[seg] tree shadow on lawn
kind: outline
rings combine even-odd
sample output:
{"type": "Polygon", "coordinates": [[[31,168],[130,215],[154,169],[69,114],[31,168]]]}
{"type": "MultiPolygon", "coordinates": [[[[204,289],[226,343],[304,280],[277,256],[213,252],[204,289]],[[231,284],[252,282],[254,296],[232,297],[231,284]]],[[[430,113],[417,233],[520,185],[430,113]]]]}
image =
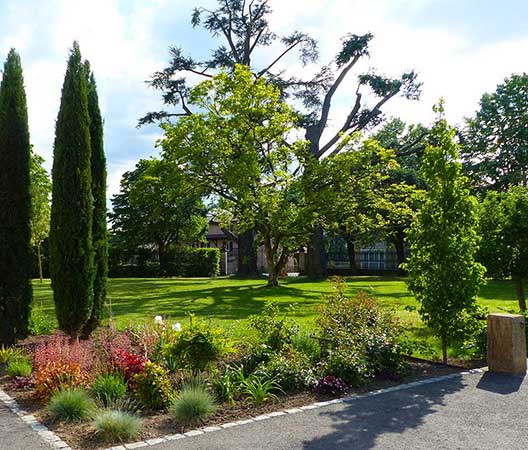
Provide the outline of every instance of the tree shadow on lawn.
{"type": "MultiPolygon", "coordinates": [[[[409,389],[353,400],[346,404],[342,409],[322,412],[319,416],[324,416],[326,421],[330,420],[332,432],[303,442],[303,450],[326,450],[330,449],[357,450],[367,450],[375,447],[379,438],[384,435],[394,435],[394,439],[407,430],[419,428],[425,421],[426,417],[436,412],[445,405],[445,397],[463,389],[465,385],[461,375],[449,380],[423,385],[409,389]]],[[[391,448],[405,448],[405,446],[398,447],[393,440],[391,448]]]]}
{"type": "Polygon", "coordinates": [[[114,299],[112,306],[113,315],[118,316],[132,313],[136,315],[153,316],[158,314],[181,317],[190,312],[196,313],[198,317],[226,320],[244,319],[250,316],[261,312],[267,300],[274,300],[274,297],[291,297],[293,301],[283,300],[276,302],[282,312],[286,312],[290,304],[295,304],[297,308],[291,317],[303,317],[313,315],[315,311],[313,305],[320,303],[319,294],[311,295],[304,290],[285,285],[270,289],[264,286],[256,287],[252,285],[240,285],[233,287],[210,287],[188,291],[174,291],[157,294],[152,294],[147,293],[147,297],[125,298],[114,299]]]}

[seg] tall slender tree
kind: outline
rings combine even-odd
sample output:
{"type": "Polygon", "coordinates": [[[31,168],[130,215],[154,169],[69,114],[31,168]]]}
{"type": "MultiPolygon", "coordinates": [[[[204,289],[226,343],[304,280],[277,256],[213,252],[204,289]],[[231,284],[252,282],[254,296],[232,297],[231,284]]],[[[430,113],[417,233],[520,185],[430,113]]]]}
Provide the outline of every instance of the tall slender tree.
{"type": "Polygon", "coordinates": [[[62,91],[61,103],[56,125],[56,131],[54,149],[52,200],[50,235],[50,270],[57,318],[60,329],[70,335],[73,341],[78,339],[79,334],[92,313],[93,303],[93,248],[92,241],[93,207],[91,171],[91,149],[86,70],[82,62],[79,46],[75,41],[69,57],[68,64],[62,91]]]}
{"type": "Polygon", "coordinates": [[[31,284],[30,213],[31,202],[30,187],[30,145],[26,99],[21,61],[17,52],[11,48],[4,66],[4,71],[0,89],[0,341],[4,344],[13,344],[17,338],[23,337],[27,334],[32,294],[31,284]]]}
{"type": "Polygon", "coordinates": [[[100,324],[106,300],[106,284],[108,273],[108,252],[106,194],[106,162],[104,150],[103,125],[99,104],[96,81],[88,61],[85,61],[85,67],[88,89],[88,108],[90,119],[91,159],[91,167],[93,206],[92,238],[94,253],[94,264],[93,305],[90,317],[83,329],[82,334],[88,336],[100,324]]]}

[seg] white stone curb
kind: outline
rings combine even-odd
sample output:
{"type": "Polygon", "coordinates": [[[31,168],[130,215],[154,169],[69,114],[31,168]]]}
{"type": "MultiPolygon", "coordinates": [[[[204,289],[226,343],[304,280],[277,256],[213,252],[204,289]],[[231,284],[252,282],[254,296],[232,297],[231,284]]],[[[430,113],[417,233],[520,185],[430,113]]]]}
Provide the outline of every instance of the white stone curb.
{"type": "MultiPolygon", "coordinates": [[[[162,443],[219,431],[226,429],[251,423],[256,423],[260,421],[267,420],[277,417],[300,413],[325,407],[333,404],[352,403],[361,399],[388,393],[406,390],[419,386],[443,381],[456,378],[465,375],[484,373],[484,369],[470,369],[470,370],[417,381],[377,390],[363,394],[340,398],[328,401],[314,403],[297,408],[292,408],[260,415],[247,419],[234,422],[230,422],[215,426],[208,426],[186,432],[182,434],[172,434],[137,442],[110,447],[104,450],[126,450],[147,447],[162,443]]],[[[20,408],[14,399],[0,389],[0,399],[11,411],[15,413],[55,449],[66,450],[73,450],[54,433],[46,427],[38,422],[36,418],[20,408]]]]}
{"type": "Polygon", "coordinates": [[[34,431],[45,441],[50,445],[50,448],[64,450],[72,450],[70,446],[57,435],[42,424],[32,415],[20,408],[16,401],[1,389],[0,390],[0,401],[6,405],[10,410],[18,416],[34,431]]]}

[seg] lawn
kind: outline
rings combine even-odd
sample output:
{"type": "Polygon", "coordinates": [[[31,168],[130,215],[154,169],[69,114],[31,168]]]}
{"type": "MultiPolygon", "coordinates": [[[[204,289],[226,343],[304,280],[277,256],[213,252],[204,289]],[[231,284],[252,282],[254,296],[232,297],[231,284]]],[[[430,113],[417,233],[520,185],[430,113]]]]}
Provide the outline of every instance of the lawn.
{"type": "MultiPolygon", "coordinates": [[[[321,294],[332,291],[330,281],[310,281],[304,278],[290,278],[281,282],[280,287],[266,288],[264,279],[244,279],[220,277],[214,279],[110,279],[108,285],[108,311],[119,328],[151,320],[158,314],[168,319],[186,322],[188,312],[222,326],[238,339],[249,334],[246,318],[251,315],[259,312],[267,301],[277,302],[284,311],[289,311],[289,305],[295,306],[290,316],[306,327],[313,327],[317,305],[321,300],[321,294]]],[[[408,292],[404,279],[396,277],[354,277],[347,279],[347,289],[351,293],[361,290],[367,291],[386,307],[394,310],[400,318],[411,335],[428,341],[436,347],[437,343],[423,326],[416,311],[408,311],[404,307],[417,304],[413,296],[408,292]]],[[[513,311],[517,306],[514,285],[508,281],[489,281],[481,292],[479,303],[493,311],[513,311]]],[[[52,294],[49,279],[41,283],[34,281],[34,307],[54,317],[52,294]]]]}

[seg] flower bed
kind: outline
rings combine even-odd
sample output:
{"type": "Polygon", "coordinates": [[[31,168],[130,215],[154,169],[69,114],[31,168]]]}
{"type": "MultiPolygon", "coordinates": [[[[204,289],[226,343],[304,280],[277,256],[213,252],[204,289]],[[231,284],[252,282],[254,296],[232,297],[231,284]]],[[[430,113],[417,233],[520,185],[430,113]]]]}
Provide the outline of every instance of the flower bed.
{"type": "Polygon", "coordinates": [[[125,442],[132,442],[253,417],[266,413],[293,408],[338,397],[394,385],[399,383],[454,372],[455,368],[409,359],[404,356],[400,347],[401,327],[373,300],[363,293],[351,299],[344,296],[344,286],[337,282],[335,293],[326,297],[314,332],[307,333],[270,303],[261,314],[248,319],[248,325],[256,331],[251,342],[235,343],[221,331],[191,317],[188,324],[173,324],[157,316],[150,325],[120,331],[107,327],[96,330],[90,339],[72,343],[62,334],[32,338],[20,343],[17,349],[0,350],[1,386],[25,408],[76,449],[106,448],[125,442]]]}

